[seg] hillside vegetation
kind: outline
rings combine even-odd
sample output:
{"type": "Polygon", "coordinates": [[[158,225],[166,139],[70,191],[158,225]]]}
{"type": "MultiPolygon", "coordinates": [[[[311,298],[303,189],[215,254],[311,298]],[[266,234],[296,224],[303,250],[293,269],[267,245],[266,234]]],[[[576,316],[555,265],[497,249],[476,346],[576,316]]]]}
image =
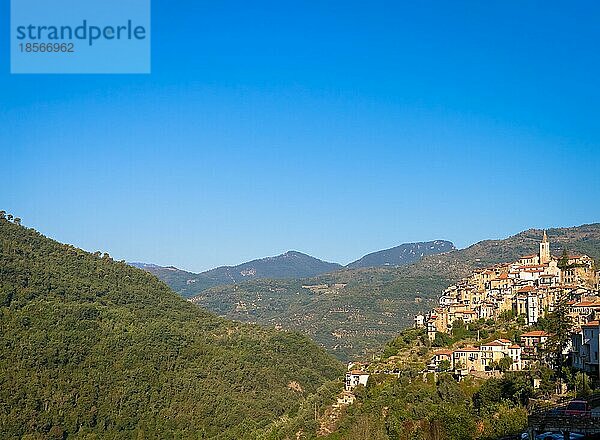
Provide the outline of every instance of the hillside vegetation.
{"type": "Polygon", "coordinates": [[[383,269],[364,271],[344,271],[304,280],[260,280],[234,285],[213,287],[192,298],[193,302],[232,319],[291,329],[306,333],[338,358],[345,361],[358,357],[368,356],[410,323],[415,313],[434,305],[437,294],[448,285],[449,281],[438,277],[398,277],[383,269]]]}
{"type": "Polygon", "coordinates": [[[266,427],[286,414],[293,414],[302,409],[302,402],[343,371],[340,364],[330,357],[305,336],[227,321],[183,300],[153,276],[99,253],[93,254],[53,241],[30,229],[0,219],[0,432],[3,438],[54,439],[207,438],[230,439],[253,438],[252,432],[266,427]]]}

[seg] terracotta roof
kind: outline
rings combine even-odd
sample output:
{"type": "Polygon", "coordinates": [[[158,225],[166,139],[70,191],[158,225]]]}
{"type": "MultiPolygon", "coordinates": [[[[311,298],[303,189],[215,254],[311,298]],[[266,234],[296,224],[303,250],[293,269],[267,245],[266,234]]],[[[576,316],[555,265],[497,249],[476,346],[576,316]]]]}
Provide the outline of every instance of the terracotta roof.
{"type": "Polygon", "coordinates": [[[452,350],[442,349],[444,350],[439,350],[435,352],[434,351],[434,355],[452,355],[453,351],[452,350]]]}
{"type": "Polygon", "coordinates": [[[493,341],[492,342],[480,345],[483,346],[503,346],[505,345],[499,342],[493,341]]]}
{"type": "Polygon", "coordinates": [[[515,344],[508,347],[510,349],[521,349],[521,347],[519,345],[515,344]]]}
{"type": "Polygon", "coordinates": [[[596,320],[595,321],[591,321],[587,323],[582,325],[582,327],[598,327],[600,324],[600,322],[596,320]]]}
{"type": "Polygon", "coordinates": [[[523,256],[519,259],[529,259],[539,256],[536,254],[533,254],[529,255],[523,256]]]}
{"type": "Polygon", "coordinates": [[[519,289],[518,292],[530,292],[535,290],[536,289],[532,286],[526,286],[519,289]]]}
{"type": "Polygon", "coordinates": [[[498,341],[505,343],[511,343],[511,341],[507,339],[498,339],[498,341]]]}
{"type": "Polygon", "coordinates": [[[540,330],[534,330],[536,331],[532,331],[522,334],[521,337],[535,337],[548,336],[548,333],[544,331],[540,330]]]}
{"type": "Polygon", "coordinates": [[[368,375],[369,373],[359,370],[353,370],[348,373],[351,373],[353,375],[368,375]]]}
{"type": "Polygon", "coordinates": [[[463,348],[454,350],[454,353],[461,352],[479,352],[479,349],[474,347],[467,347],[463,348]]]}
{"type": "Polygon", "coordinates": [[[588,301],[581,301],[581,302],[573,304],[572,306],[575,307],[600,307],[600,303],[596,302],[588,301]]]}

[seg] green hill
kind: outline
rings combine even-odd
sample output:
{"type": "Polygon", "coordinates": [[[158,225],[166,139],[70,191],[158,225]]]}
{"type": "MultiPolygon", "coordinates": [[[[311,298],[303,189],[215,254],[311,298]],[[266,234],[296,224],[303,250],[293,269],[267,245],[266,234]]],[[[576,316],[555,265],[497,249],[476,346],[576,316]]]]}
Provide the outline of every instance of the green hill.
{"type": "Polygon", "coordinates": [[[140,263],[131,263],[131,265],[145,270],[153,274],[166,283],[176,292],[187,298],[194,296],[206,289],[214,286],[232,284],[259,279],[292,279],[316,276],[343,268],[340,264],[327,262],[303,253],[295,251],[289,251],[280,255],[257,259],[234,266],[222,266],[197,274],[181,270],[174,267],[164,267],[152,264],[140,263]]]}
{"type": "MultiPolygon", "coordinates": [[[[473,269],[496,263],[516,260],[520,256],[537,252],[543,231],[531,229],[502,240],[486,240],[464,249],[424,257],[414,264],[400,267],[383,267],[359,269],[346,269],[308,279],[279,281],[261,280],[211,288],[200,293],[191,300],[223,316],[244,321],[280,326],[304,332],[341,359],[346,360],[372,353],[401,330],[411,325],[415,313],[427,311],[435,304],[441,291],[454,281],[469,274],[473,269]]],[[[564,247],[572,253],[581,252],[600,259],[600,223],[576,227],[548,229],[552,252],[559,255],[564,247]]]]}
{"type": "Polygon", "coordinates": [[[99,253],[93,254],[53,241],[30,229],[0,219],[0,432],[3,438],[55,439],[206,438],[230,439],[251,438],[254,430],[263,428],[286,414],[295,414],[304,400],[325,383],[339,376],[343,370],[338,362],[332,359],[305,336],[226,321],[182,299],[152,275],[99,253]]]}

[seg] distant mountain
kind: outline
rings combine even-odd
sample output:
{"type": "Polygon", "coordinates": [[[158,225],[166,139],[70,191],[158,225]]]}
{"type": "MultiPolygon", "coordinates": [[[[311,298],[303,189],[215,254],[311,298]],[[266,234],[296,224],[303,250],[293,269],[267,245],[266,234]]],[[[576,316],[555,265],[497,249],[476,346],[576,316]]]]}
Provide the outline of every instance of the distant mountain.
{"type": "Polygon", "coordinates": [[[332,400],[341,383],[331,382],[343,374],[344,368],[306,336],[222,319],[184,300],[153,276],[98,253],[94,254],[48,239],[35,231],[0,218],[0,400],[0,430],[2,439],[80,439],[87,438],[130,439],[135,438],[249,440],[260,438],[292,438],[265,434],[264,430],[271,426],[280,433],[287,415],[309,414],[306,424],[294,425],[295,432],[315,431],[314,414],[324,403],[332,400]]]}
{"type": "Polygon", "coordinates": [[[280,279],[286,279],[310,277],[334,271],[342,268],[341,264],[326,262],[311,256],[295,251],[289,251],[285,253],[277,256],[258,259],[235,266],[223,266],[201,273],[204,275],[224,283],[235,283],[259,278],[280,279]]]}
{"type": "Polygon", "coordinates": [[[403,244],[392,248],[371,253],[364,256],[358,260],[347,265],[346,267],[352,269],[385,266],[398,266],[410,264],[420,260],[423,256],[438,254],[456,250],[456,248],[452,242],[443,240],[435,240],[435,241],[411,243],[403,244]]]}
{"type": "Polygon", "coordinates": [[[222,266],[197,274],[179,269],[172,266],[166,267],[148,263],[130,263],[131,265],[142,269],[155,275],[184,297],[191,297],[210,287],[227,284],[233,284],[255,279],[291,279],[311,277],[338,270],[342,268],[341,264],[327,262],[296,251],[289,251],[281,255],[253,260],[236,266],[222,266]]]}
{"type": "Polygon", "coordinates": [[[208,288],[227,283],[220,281],[209,276],[204,273],[198,274],[182,270],[172,266],[163,267],[155,264],[134,262],[129,264],[133,266],[144,270],[154,275],[164,282],[176,292],[185,297],[191,297],[208,288]]]}

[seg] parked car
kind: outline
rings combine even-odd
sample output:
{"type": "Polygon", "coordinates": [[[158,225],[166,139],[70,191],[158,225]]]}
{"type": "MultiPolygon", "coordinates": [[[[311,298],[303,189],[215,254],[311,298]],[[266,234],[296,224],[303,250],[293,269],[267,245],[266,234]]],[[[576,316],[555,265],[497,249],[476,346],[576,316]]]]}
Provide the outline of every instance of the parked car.
{"type": "Polygon", "coordinates": [[[567,404],[564,414],[567,416],[590,416],[591,407],[587,401],[581,400],[573,400],[567,404]]]}
{"type": "MultiPolygon", "coordinates": [[[[563,434],[559,433],[545,432],[547,433],[536,434],[536,440],[564,440],[563,434]]],[[[584,439],[584,435],[577,433],[570,433],[570,440],[580,440],[584,439]]],[[[521,436],[521,440],[529,440],[529,436],[528,433],[522,433],[521,436]]]]}

